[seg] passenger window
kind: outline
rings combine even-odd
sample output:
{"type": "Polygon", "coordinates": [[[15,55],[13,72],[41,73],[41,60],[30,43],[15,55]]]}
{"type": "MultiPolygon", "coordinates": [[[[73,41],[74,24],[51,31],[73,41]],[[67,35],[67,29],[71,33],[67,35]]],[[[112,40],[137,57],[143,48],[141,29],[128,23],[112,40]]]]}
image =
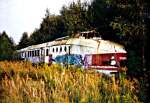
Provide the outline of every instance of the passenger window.
{"type": "Polygon", "coordinates": [[[58,48],[56,48],[56,52],[58,52],[58,48]]]}
{"type": "Polygon", "coordinates": [[[53,47],[53,52],[54,54],[55,50],[53,47]]]}
{"type": "Polygon", "coordinates": [[[32,55],[34,58],[34,51],[32,51],[32,55]]]}
{"type": "Polygon", "coordinates": [[[47,48],[46,50],[46,56],[48,56],[48,54],[49,50],[47,48]]]}
{"type": "Polygon", "coordinates": [[[69,45],[69,53],[71,48],[69,45]]]}
{"type": "Polygon", "coordinates": [[[60,47],[60,52],[62,52],[62,47],[60,47]]]}

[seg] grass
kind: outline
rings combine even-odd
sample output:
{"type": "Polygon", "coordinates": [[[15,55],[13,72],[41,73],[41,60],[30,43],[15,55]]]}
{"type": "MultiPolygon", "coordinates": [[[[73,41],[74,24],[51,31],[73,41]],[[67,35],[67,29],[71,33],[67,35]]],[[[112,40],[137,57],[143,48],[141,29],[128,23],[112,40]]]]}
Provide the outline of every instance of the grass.
{"type": "Polygon", "coordinates": [[[0,103],[10,103],[10,101],[13,103],[140,103],[140,102],[137,95],[138,91],[138,81],[134,79],[133,81],[125,79],[117,80],[113,77],[108,77],[91,70],[83,70],[79,68],[73,67],[64,68],[57,65],[48,66],[46,65],[33,67],[31,63],[25,62],[12,62],[2,61],[4,62],[0,62],[0,103]]]}

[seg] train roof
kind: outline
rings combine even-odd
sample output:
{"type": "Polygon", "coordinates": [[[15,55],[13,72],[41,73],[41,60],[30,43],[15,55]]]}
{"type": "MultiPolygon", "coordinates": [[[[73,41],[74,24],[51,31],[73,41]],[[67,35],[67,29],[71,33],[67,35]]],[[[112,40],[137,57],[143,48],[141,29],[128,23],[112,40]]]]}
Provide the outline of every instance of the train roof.
{"type": "Polygon", "coordinates": [[[124,51],[124,46],[120,44],[107,40],[100,39],[102,38],[100,37],[90,36],[92,35],[96,32],[94,31],[88,31],[86,32],[81,32],[80,35],[76,34],[76,36],[72,37],[67,36],[56,39],[53,41],[48,42],[40,44],[28,46],[28,47],[18,50],[19,52],[29,50],[37,49],[41,49],[45,47],[48,47],[62,45],[77,45],[82,46],[89,47],[97,49],[98,52],[96,53],[102,53],[117,52],[121,52],[126,53],[125,49],[124,51]],[[107,52],[108,51],[110,52],[107,52]]]}
{"type": "Polygon", "coordinates": [[[37,49],[41,48],[46,47],[47,43],[41,43],[43,44],[32,45],[25,48],[23,48],[17,51],[21,51],[19,52],[23,51],[35,49],[37,49]]]}

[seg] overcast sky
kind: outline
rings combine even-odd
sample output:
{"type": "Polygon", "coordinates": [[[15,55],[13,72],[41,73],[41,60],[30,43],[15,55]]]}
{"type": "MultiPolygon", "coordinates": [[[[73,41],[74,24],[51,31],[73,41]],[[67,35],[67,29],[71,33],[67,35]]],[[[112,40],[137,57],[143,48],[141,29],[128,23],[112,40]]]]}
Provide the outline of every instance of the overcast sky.
{"type": "MultiPolygon", "coordinates": [[[[36,29],[34,28],[39,28],[41,21],[42,23],[42,18],[44,18],[46,11],[45,13],[46,8],[50,8],[49,9],[52,14],[54,14],[58,15],[60,10],[63,5],[68,5],[73,1],[78,1],[76,0],[0,0],[0,33],[1,33],[5,30],[8,35],[12,37],[16,44],[17,43],[19,42],[23,32],[28,32],[28,34],[30,34],[36,29]]],[[[83,1],[85,0],[80,0],[83,1]]],[[[91,0],[87,0],[89,1],[91,0]]]]}

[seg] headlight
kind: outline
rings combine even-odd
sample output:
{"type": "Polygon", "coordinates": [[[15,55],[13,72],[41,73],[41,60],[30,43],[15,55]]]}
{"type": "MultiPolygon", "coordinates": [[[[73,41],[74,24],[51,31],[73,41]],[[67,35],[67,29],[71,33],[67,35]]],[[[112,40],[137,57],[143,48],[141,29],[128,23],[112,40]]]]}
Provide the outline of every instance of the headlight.
{"type": "Polygon", "coordinates": [[[111,65],[116,65],[116,61],[115,60],[111,60],[111,64],[110,62],[111,65]]]}
{"type": "Polygon", "coordinates": [[[110,65],[116,65],[116,62],[114,56],[112,56],[111,59],[110,65]]]}

